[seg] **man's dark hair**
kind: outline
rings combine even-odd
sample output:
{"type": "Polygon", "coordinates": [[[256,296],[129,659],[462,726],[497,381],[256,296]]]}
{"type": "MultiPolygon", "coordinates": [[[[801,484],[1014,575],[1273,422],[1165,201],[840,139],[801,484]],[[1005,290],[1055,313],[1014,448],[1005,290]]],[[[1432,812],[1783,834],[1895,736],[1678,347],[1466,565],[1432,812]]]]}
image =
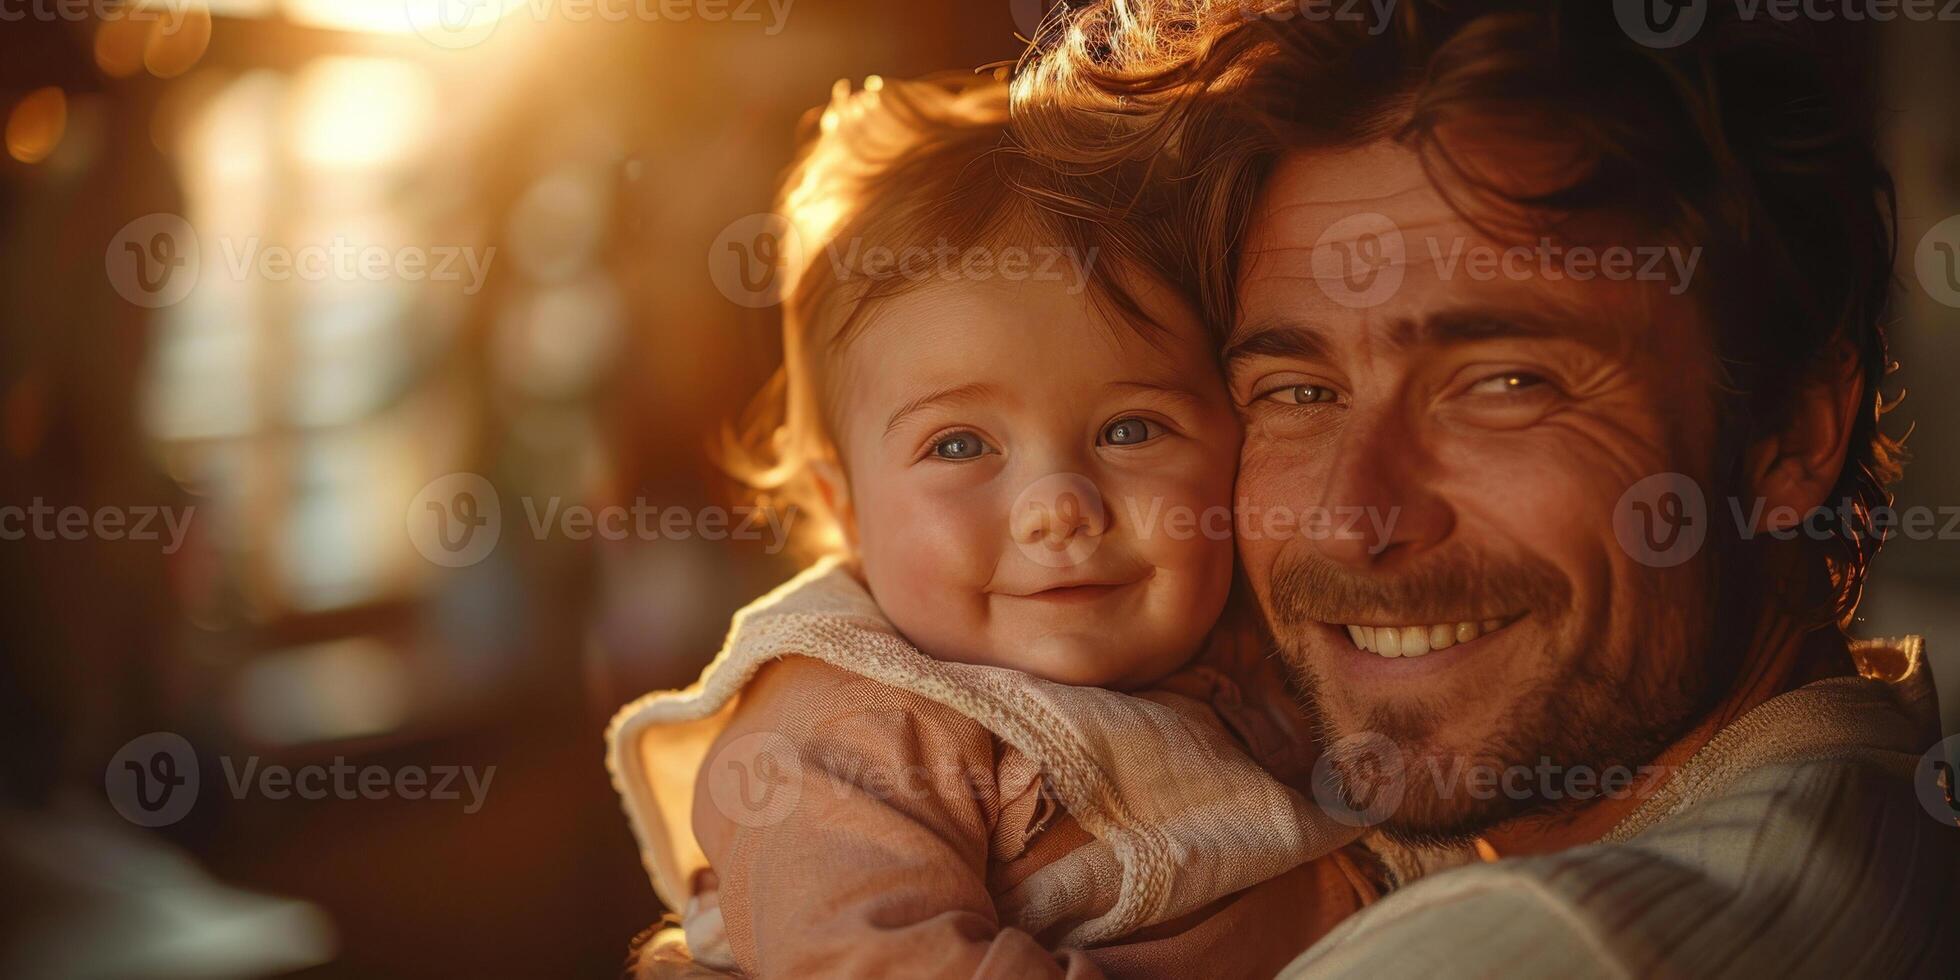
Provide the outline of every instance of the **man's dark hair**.
{"type": "Polygon", "coordinates": [[[1815,553],[1788,564],[1795,578],[1774,584],[1782,605],[1811,627],[1848,626],[1881,538],[1872,523],[1903,463],[1902,445],[1880,431],[1882,381],[1891,369],[1885,337],[1896,248],[1896,206],[1891,178],[1876,153],[1868,34],[1837,25],[1740,17],[1730,4],[1711,4],[1698,31],[1674,47],[1651,46],[1622,28],[1607,0],[1460,3],[1400,0],[1382,24],[1338,16],[1337,4],[1240,0],[1104,0],[1051,16],[1016,72],[1014,134],[1029,150],[1083,173],[1154,158],[1167,177],[1191,184],[1194,236],[1207,316],[1215,327],[1232,322],[1237,249],[1260,185],[1289,149],[1349,147],[1387,138],[1418,151],[1435,184],[1474,225],[1474,202],[1511,204],[1556,230],[1564,219],[1603,215],[1669,242],[1702,247],[1706,257],[1691,289],[1710,321],[1722,385],[1717,401],[1726,464],[1740,467],[1740,450],[1788,424],[1801,385],[1856,358],[1864,383],[1844,467],[1826,504],[1839,514],[1831,541],[1798,543],[1815,553]],[[1516,139],[1559,177],[1551,182],[1487,175],[1439,136],[1465,132],[1516,139]]]}

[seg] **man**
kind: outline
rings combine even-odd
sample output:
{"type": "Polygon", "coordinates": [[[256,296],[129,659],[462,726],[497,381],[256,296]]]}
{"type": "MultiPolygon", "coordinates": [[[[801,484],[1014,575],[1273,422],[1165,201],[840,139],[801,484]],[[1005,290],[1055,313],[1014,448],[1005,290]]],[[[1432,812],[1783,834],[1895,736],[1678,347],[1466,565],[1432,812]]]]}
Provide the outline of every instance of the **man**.
{"type": "Polygon", "coordinates": [[[1194,185],[1214,219],[1209,303],[1246,431],[1239,488],[1241,558],[1279,649],[1327,737],[1325,801],[1370,825],[1394,893],[1349,921],[1294,965],[1309,974],[1947,974],[1960,942],[1948,920],[1960,891],[1960,833],[1915,796],[1915,768],[1939,736],[1919,641],[1855,644],[1844,635],[1881,533],[1900,448],[1880,431],[1887,295],[1895,246],[1889,177],[1876,158],[1854,40],[1713,6],[1661,28],[1600,3],[1390,4],[1388,22],[1347,20],[1333,4],[1140,1],[1097,3],[1052,20],[1015,84],[1023,138],[1032,150],[1089,172],[1120,158],[1154,157],[1194,185]]]}

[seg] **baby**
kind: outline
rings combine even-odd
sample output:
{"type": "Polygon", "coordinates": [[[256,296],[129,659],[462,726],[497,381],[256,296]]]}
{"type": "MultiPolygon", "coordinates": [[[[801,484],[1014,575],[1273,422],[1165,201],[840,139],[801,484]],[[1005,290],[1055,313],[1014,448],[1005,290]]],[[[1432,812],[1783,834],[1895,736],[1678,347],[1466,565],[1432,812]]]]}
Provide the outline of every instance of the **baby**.
{"type": "Polygon", "coordinates": [[[1341,848],[1356,836],[1263,769],[1305,739],[1261,710],[1244,674],[1193,663],[1226,608],[1233,576],[1230,504],[1240,435],[1204,329],[1185,298],[1192,275],[1179,250],[1178,209],[1107,173],[1092,190],[1134,198],[1133,219],[1115,228],[1070,216],[1054,179],[1005,142],[1006,92],[997,81],[879,83],[853,94],[843,82],[785,183],[785,370],[771,390],[782,410],[763,419],[764,449],[742,472],[830,532],[825,559],[737,616],[725,648],[693,688],[643,697],[613,721],[610,763],[661,898],[677,910],[693,964],[750,975],[1271,975],[1374,893],[1341,848]]]}

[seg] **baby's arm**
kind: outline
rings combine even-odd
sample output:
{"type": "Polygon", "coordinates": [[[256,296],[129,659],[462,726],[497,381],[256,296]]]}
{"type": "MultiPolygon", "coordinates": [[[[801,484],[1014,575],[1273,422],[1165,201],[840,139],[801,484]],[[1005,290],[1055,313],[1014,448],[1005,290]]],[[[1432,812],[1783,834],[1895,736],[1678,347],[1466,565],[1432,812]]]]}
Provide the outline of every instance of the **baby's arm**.
{"type": "Polygon", "coordinates": [[[750,976],[842,975],[1100,977],[1096,966],[1081,952],[1050,953],[1025,932],[1001,927],[986,883],[994,799],[994,741],[978,724],[934,703],[807,658],[790,656],[767,667],[749,684],[729,728],[720,735],[696,786],[694,830],[717,876],[726,939],[738,965],[750,976]]]}

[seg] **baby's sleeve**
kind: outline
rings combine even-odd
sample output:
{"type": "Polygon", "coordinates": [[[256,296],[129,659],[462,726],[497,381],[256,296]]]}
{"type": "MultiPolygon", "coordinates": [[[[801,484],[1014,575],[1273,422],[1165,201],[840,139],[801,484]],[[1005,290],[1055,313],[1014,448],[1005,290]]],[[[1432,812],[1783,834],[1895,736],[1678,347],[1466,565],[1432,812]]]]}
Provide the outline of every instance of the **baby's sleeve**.
{"type": "Polygon", "coordinates": [[[697,780],[693,827],[715,875],[725,941],[737,965],[747,976],[1100,977],[1097,967],[1079,951],[1048,952],[1029,934],[1001,927],[986,884],[995,794],[995,740],[982,726],[942,706],[805,657],[785,657],[764,668],[746,689],[730,724],[718,737],[697,780]]]}

